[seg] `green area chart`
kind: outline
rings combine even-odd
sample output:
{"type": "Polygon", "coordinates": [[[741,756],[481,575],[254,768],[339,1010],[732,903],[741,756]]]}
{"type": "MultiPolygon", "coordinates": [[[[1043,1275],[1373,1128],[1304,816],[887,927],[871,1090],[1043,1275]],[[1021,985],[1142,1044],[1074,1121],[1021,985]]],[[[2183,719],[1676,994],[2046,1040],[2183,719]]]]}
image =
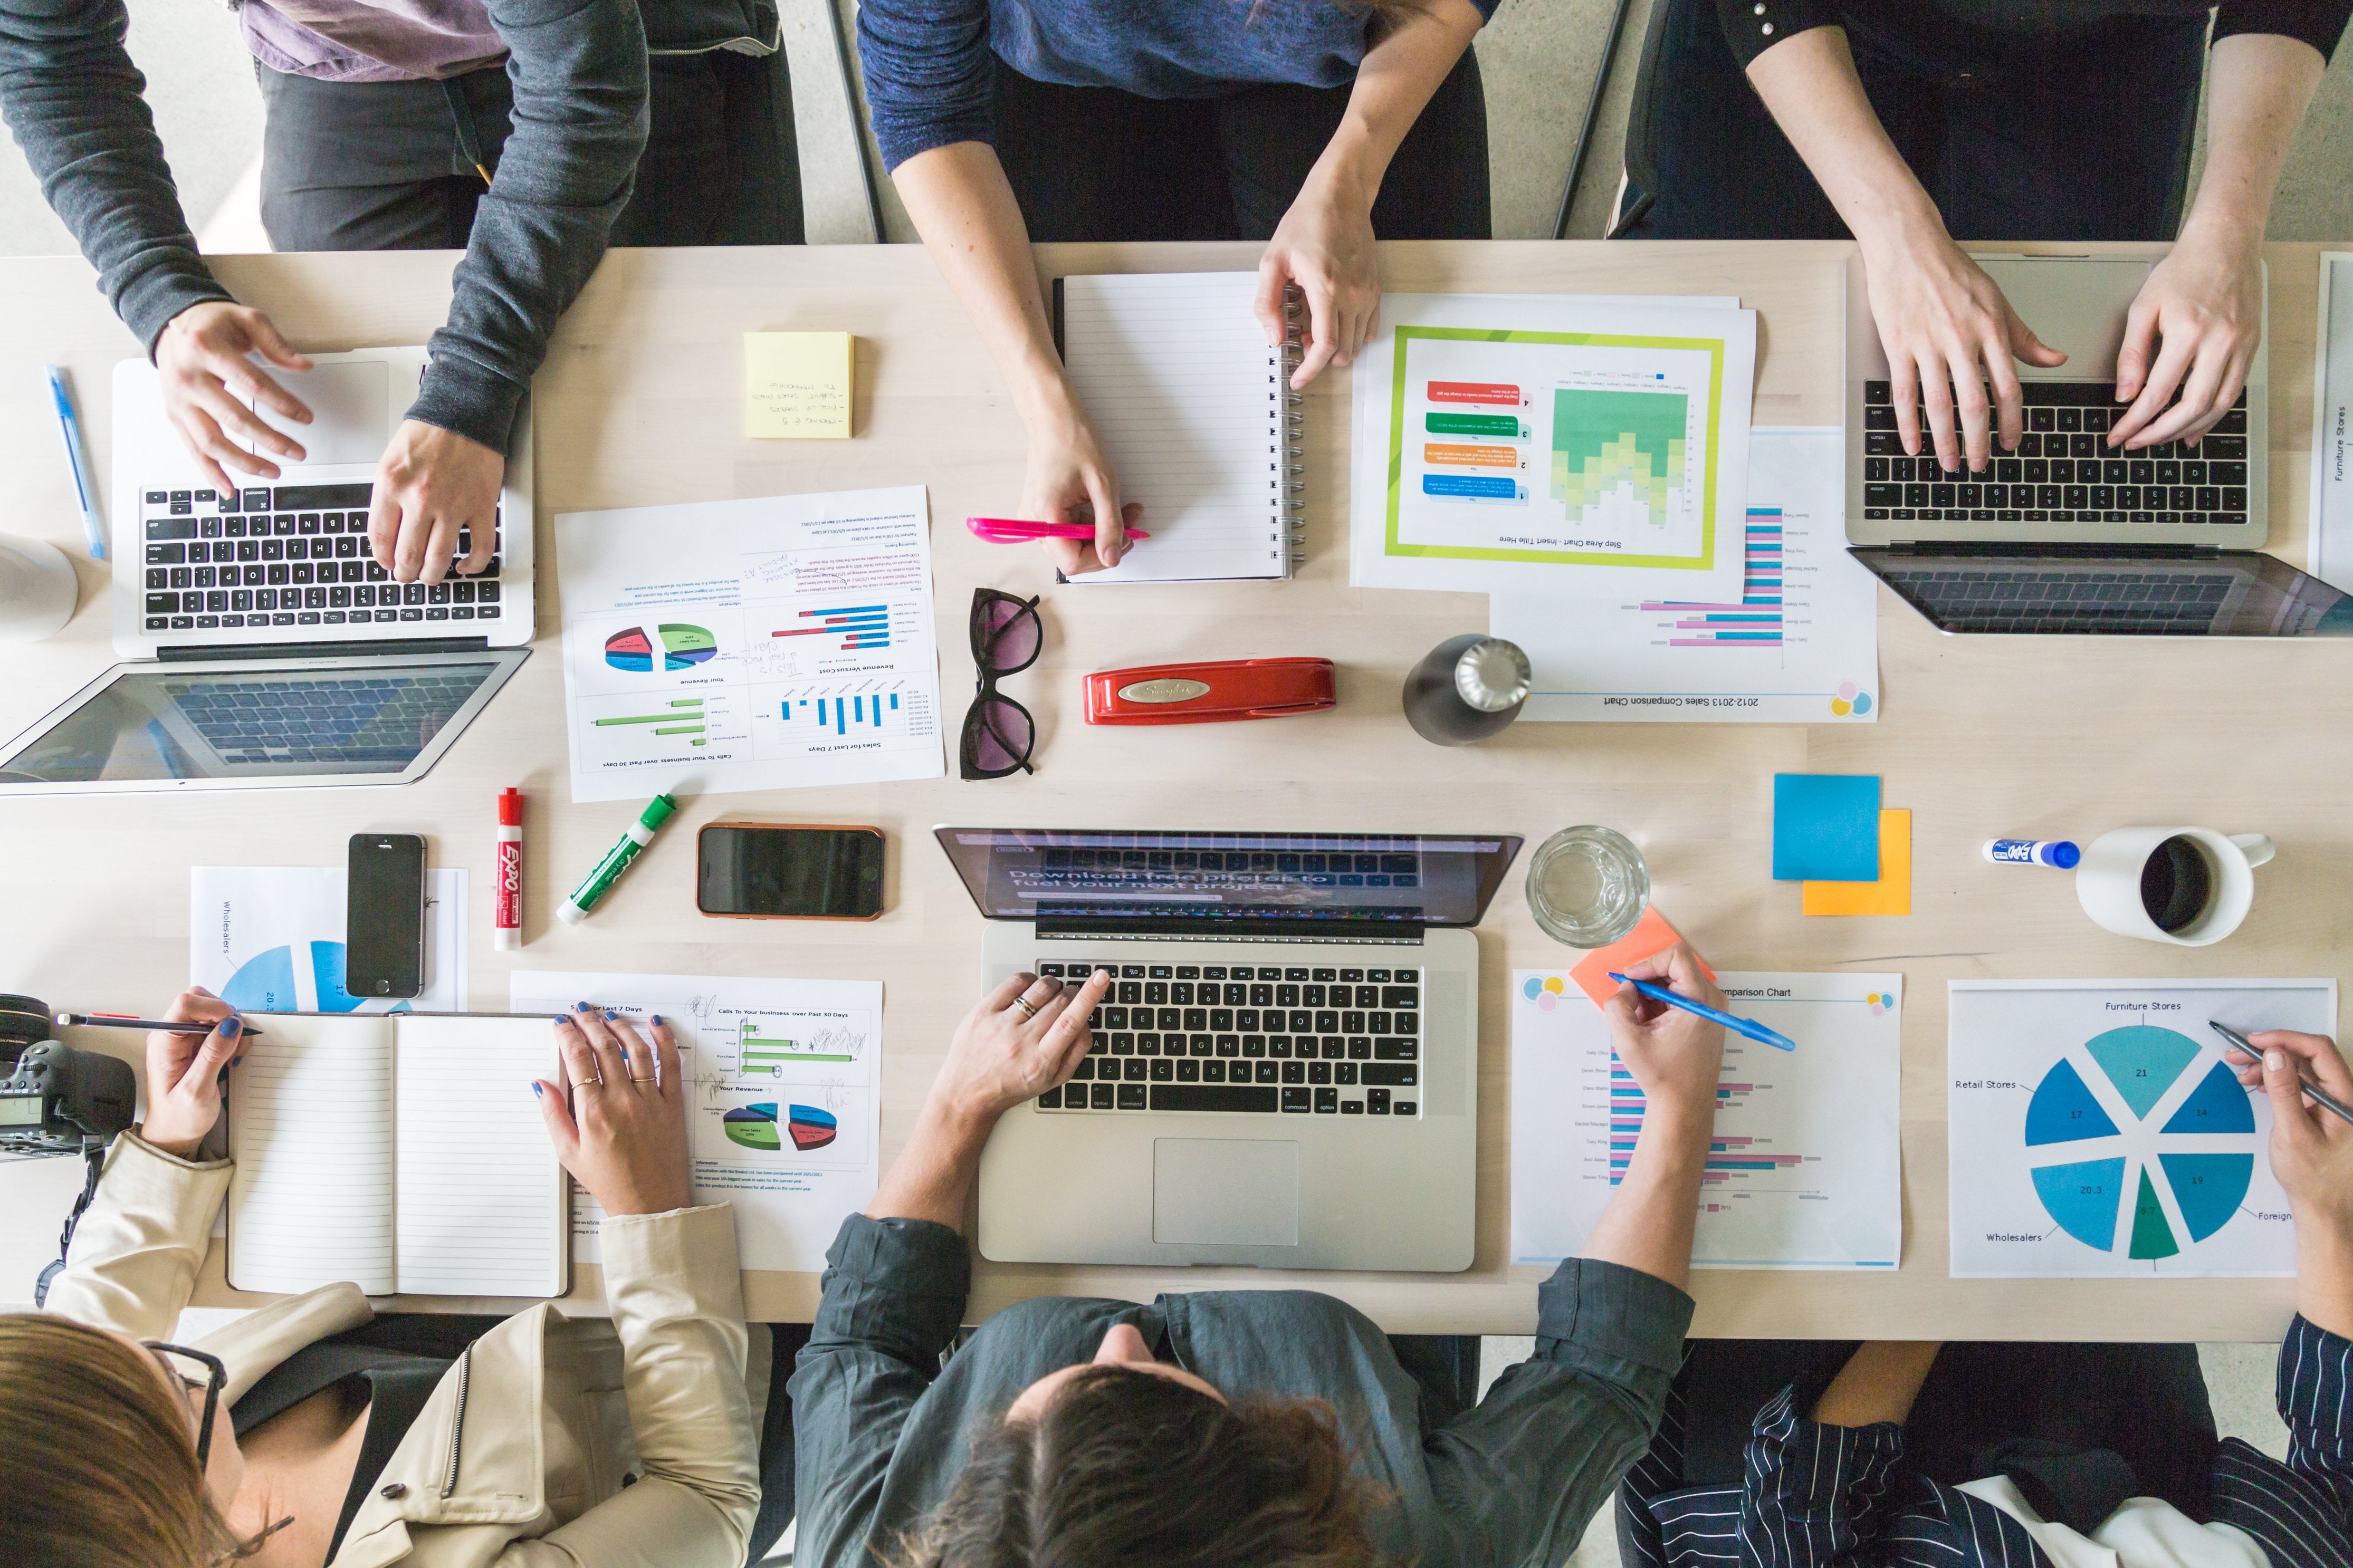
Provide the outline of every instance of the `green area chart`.
{"type": "Polygon", "coordinates": [[[1630,484],[1635,500],[1646,507],[1650,524],[1663,525],[1671,496],[1683,488],[1688,399],[1681,393],[1556,388],[1554,395],[1550,466],[1552,499],[1562,503],[1572,516],[1625,484],[1630,484]]]}
{"type": "MultiPolygon", "coordinates": [[[[2256,1125],[2249,1098],[2227,1066],[2217,1060],[2157,1131],[2155,1159],[2143,1163],[2128,1193],[2126,1156],[2068,1159],[2031,1168],[2035,1192],[2052,1221],[2073,1238],[2104,1253],[2116,1253],[2121,1235],[2127,1258],[2147,1262],[2171,1257],[2219,1232],[2238,1210],[2252,1184],[2256,1125]],[[2245,1152],[2213,1147],[2217,1134],[2244,1138],[2245,1152]],[[2168,1193],[2188,1237],[2181,1237],[2158,1194],[2168,1193]]],[[[2168,1028],[2136,1025],[2105,1032],[2088,1041],[2084,1049],[2134,1118],[2144,1121],[2202,1052],[2197,1043],[2168,1028]]],[[[2073,1065],[2063,1058],[2039,1083],[2026,1112],[2025,1139],[2031,1159],[2073,1153],[2066,1145],[2118,1136],[2121,1130],[2073,1065]]]]}

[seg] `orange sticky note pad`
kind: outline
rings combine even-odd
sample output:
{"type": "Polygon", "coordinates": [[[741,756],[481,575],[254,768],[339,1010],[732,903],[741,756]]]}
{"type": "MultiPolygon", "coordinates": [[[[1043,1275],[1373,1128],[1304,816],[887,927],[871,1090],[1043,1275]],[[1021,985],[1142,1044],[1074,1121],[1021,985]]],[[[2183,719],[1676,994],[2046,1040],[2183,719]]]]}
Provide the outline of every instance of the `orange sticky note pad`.
{"type": "MultiPolygon", "coordinates": [[[[1655,906],[1646,909],[1639,922],[1628,935],[1604,948],[1592,951],[1570,970],[1570,978],[1599,1006],[1618,992],[1619,984],[1608,977],[1610,971],[1623,973],[1628,966],[1663,951],[1684,940],[1655,906]]],[[[1701,968],[1712,981],[1716,976],[1703,960],[1701,968]]]]}
{"type": "Polygon", "coordinates": [[[1801,912],[1810,916],[1910,915],[1911,911],[1910,857],[1910,813],[1908,809],[1882,809],[1879,825],[1881,879],[1874,882],[1804,881],[1801,885],[1801,912]]]}

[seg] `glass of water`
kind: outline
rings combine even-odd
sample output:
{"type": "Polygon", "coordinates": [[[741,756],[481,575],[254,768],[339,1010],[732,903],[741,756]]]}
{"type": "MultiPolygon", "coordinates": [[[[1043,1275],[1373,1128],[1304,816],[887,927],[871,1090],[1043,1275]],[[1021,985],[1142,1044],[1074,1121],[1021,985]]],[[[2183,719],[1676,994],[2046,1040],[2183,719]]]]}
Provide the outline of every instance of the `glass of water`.
{"type": "Polygon", "coordinates": [[[1588,950],[1603,947],[1626,936],[1637,925],[1650,900],[1650,878],[1639,848],[1620,833],[1599,826],[1578,826],[1556,833],[1537,848],[1529,865],[1525,891],[1532,914],[1541,929],[1564,944],[1588,950]]]}

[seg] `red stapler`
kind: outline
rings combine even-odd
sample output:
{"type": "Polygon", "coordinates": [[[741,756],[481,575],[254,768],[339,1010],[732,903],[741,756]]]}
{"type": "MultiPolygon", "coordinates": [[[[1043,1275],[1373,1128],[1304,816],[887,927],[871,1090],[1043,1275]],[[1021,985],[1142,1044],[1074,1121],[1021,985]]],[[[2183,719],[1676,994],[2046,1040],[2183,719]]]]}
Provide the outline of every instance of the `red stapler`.
{"type": "Polygon", "coordinates": [[[1087,723],[1107,725],[1182,724],[1268,719],[1329,710],[1336,705],[1333,662],[1322,658],[1277,658],[1169,664],[1092,673],[1085,679],[1087,723]]]}

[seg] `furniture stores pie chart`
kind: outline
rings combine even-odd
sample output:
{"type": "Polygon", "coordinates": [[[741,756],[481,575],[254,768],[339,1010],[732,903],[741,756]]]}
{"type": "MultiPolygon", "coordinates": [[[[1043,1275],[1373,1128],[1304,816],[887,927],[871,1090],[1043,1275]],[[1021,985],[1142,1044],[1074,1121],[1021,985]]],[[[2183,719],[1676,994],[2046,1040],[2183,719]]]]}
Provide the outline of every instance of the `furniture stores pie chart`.
{"type": "MultiPolygon", "coordinates": [[[[757,1102],[725,1111],[722,1121],[726,1136],[733,1142],[757,1151],[779,1151],[783,1145],[779,1131],[779,1106],[774,1102],[757,1102]]],[[[783,1128],[797,1152],[807,1152],[833,1143],[839,1131],[836,1116],[821,1109],[795,1104],[786,1108],[783,1128]]]]}
{"type": "Polygon", "coordinates": [[[654,668],[655,648],[661,649],[662,668],[672,671],[688,668],[711,659],[716,652],[716,639],[706,627],[682,623],[659,623],[651,636],[643,626],[633,626],[607,637],[604,647],[605,662],[613,668],[636,673],[649,673],[654,668]]]}
{"type": "Polygon", "coordinates": [[[2250,1187],[2256,1154],[2256,1121],[2247,1094],[2225,1063],[2215,1061],[2160,1125],[2151,1127],[2146,1118],[2204,1052],[2197,1043],[2172,1029],[2137,1025],[2106,1031],[2086,1041],[2085,1051],[2134,1121],[2129,1131],[2119,1124],[2073,1065],[2063,1058],[2044,1074],[2026,1111],[2025,1138],[2030,1161],[2052,1160],[2031,1166],[2035,1191],[2051,1219],[2075,1240],[2102,1252],[2143,1261],[2174,1257],[2218,1232],[2238,1213],[2250,1187]]]}

